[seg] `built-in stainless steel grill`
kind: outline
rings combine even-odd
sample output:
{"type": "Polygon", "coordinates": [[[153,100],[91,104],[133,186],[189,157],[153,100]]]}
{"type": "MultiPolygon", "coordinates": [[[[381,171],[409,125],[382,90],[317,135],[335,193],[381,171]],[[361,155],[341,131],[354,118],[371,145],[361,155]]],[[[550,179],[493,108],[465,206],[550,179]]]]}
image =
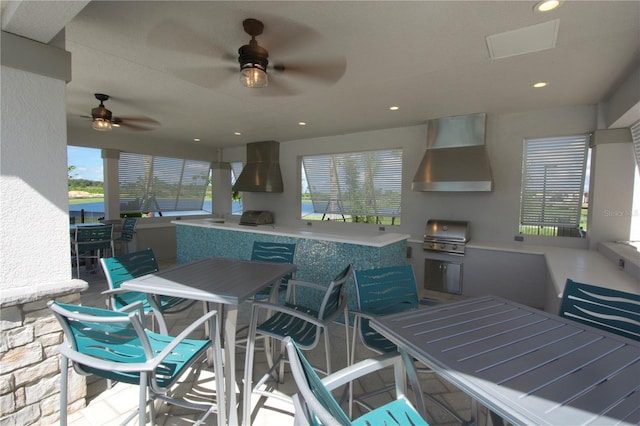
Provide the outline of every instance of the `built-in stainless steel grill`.
{"type": "Polygon", "coordinates": [[[439,220],[431,219],[426,222],[423,250],[447,253],[458,255],[464,255],[466,243],[469,241],[469,223],[465,221],[439,220]]]}

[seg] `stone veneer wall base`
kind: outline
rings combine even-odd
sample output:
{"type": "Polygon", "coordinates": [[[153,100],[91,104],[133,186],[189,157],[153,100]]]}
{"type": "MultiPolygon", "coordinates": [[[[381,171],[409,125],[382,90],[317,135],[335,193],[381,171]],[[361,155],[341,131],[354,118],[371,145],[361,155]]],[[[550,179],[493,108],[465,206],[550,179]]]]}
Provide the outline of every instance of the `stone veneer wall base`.
{"type": "MultiPolygon", "coordinates": [[[[80,293],[89,287],[85,281],[72,279],[67,281],[3,290],[0,294],[0,426],[42,424],[54,424],[59,420],[60,372],[60,357],[56,347],[63,342],[63,333],[57,321],[45,304],[51,299],[66,303],[80,304],[80,293]]],[[[68,368],[69,380],[68,413],[73,412],[85,407],[86,383],[85,377],[77,374],[68,368]]]]}

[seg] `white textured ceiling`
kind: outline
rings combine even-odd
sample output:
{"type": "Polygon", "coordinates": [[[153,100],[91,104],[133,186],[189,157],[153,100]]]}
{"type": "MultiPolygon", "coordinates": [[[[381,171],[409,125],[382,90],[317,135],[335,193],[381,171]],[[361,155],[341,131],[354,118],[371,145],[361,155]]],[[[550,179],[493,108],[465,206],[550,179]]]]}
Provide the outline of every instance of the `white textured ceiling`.
{"type": "Polygon", "coordinates": [[[591,104],[602,100],[637,63],[640,56],[640,1],[565,1],[559,9],[546,14],[534,13],[532,1],[374,1],[219,2],[215,1],[92,1],[66,26],[67,48],[72,54],[72,80],[68,85],[67,111],[70,134],[93,138],[143,140],[151,139],[190,145],[196,136],[211,147],[229,147],[261,140],[292,140],[424,123],[425,119],[478,112],[504,113],[570,105],[591,104]],[[237,49],[250,40],[240,25],[245,17],[263,20],[266,29],[257,41],[270,52],[270,62],[294,66],[321,62],[338,67],[331,83],[300,77],[294,73],[270,71],[271,85],[265,89],[243,89],[238,80],[237,49]],[[486,36],[559,19],[556,48],[495,60],[490,59],[486,36]],[[92,95],[97,91],[113,97],[105,105],[117,116],[144,116],[158,121],[153,131],[136,132],[121,128],[106,134],[85,132],[91,122],[80,117],[99,104],[92,95]],[[548,88],[533,90],[532,84],[542,79],[549,82],[548,88]],[[401,107],[397,112],[388,111],[391,104],[401,107]],[[309,123],[304,128],[298,125],[299,120],[309,123]]]}

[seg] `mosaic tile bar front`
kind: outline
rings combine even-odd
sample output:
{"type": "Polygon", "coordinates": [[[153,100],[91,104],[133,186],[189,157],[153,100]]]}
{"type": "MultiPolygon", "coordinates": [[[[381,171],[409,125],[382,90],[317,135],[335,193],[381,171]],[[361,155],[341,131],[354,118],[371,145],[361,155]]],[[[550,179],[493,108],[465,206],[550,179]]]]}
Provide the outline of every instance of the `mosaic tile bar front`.
{"type": "MultiPolygon", "coordinates": [[[[295,264],[297,265],[296,279],[327,285],[348,263],[352,263],[355,269],[370,269],[389,266],[402,265],[406,264],[407,241],[403,240],[380,247],[295,237],[202,227],[177,225],[176,229],[177,247],[177,263],[182,264],[209,257],[221,257],[239,259],[249,259],[254,241],[263,241],[296,244],[295,264]]],[[[346,286],[349,309],[356,309],[356,296],[352,276],[346,286]]],[[[320,301],[308,294],[297,293],[297,301],[303,304],[312,303],[318,306],[320,301]]]]}

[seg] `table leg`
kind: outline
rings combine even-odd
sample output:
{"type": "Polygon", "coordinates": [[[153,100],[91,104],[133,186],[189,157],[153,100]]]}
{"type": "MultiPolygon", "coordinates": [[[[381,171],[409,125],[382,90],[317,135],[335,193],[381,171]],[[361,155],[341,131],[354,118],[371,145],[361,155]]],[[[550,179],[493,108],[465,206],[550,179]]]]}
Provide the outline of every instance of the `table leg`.
{"type": "Polygon", "coordinates": [[[238,425],[238,418],[236,392],[235,361],[236,333],[238,308],[236,305],[227,305],[224,310],[225,316],[223,324],[224,328],[224,371],[228,419],[228,425],[238,425]]]}
{"type": "Polygon", "coordinates": [[[421,416],[426,419],[427,412],[424,401],[423,394],[415,368],[412,357],[405,351],[407,350],[400,349],[400,351],[405,367],[407,375],[409,382],[414,394],[415,398],[416,409],[421,416]]]}

